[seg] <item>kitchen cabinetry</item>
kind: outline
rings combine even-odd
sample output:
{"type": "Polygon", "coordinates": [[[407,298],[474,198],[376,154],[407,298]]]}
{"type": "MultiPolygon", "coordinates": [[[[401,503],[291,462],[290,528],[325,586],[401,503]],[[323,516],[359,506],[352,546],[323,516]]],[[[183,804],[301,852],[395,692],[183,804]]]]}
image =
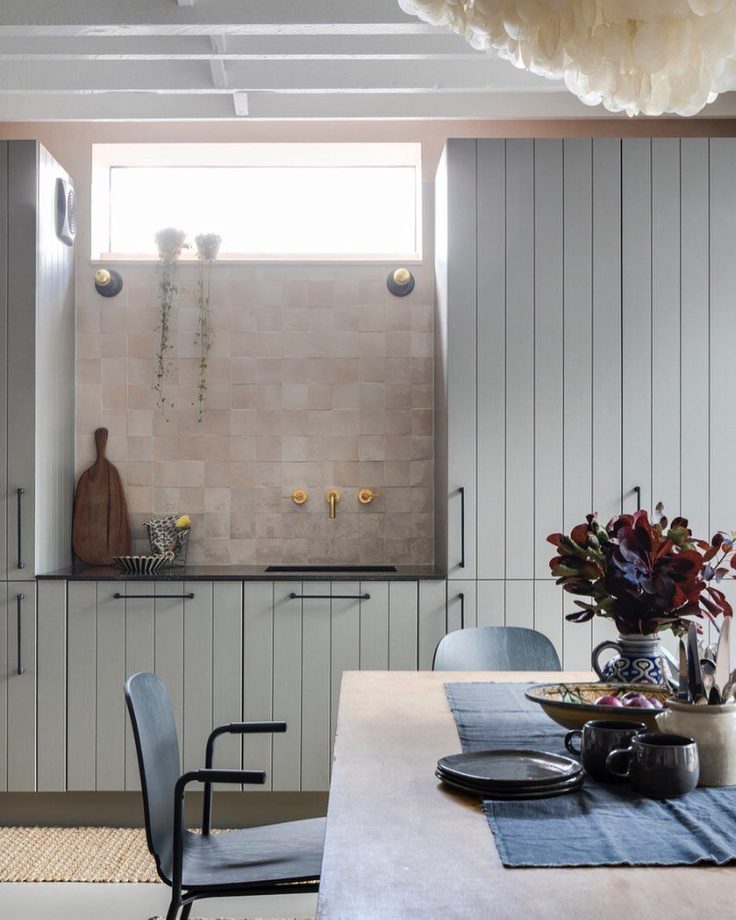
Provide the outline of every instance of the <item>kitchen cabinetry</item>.
{"type": "Polygon", "coordinates": [[[33,791],[36,787],[36,639],[35,584],[22,582],[0,583],[0,708],[0,763],[3,768],[0,772],[0,791],[20,792],[33,791]]]}
{"type": "Polygon", "coordinates": [[[637,509],[636,486],[640,487],[642,508],[663,500],[670,517],[683,512],[702,534],[735,526],[736,502],[729,480],[729,461],[735,441],[722,379],[736,344],[736,321],[732,307],[735,272],[731,251],[736,242],[736,139],[579,139],[461,139],[448,141],[437,178],[437,444],[438,564],[448,566],[448,626],[459,627],[459,593],[475,600],[475,624],[533,626],[551,637],[567,669],[589,668],[590,647],[616,631],[607,621],[583,625],[563,622],[573,603],[550,582],[546,534],[570,528],[593,509],[604,519],[637,509]]]}
{"type": "MultiPolygon", "coordinates": [[[[268,773],[266,791],[319,791],[328,789],[342,675],[345,670],[430,668],[435,646],[446,632],[446,585],[444,581],[325,582],[305,581],[89,581],[39,580],[38,629],[38,732],[24,731],[26,748],[17,750],[12,782],[43,791],[118,791],[139,789],[135,749],[124,704],[123,687],[126,678],[140,669],[158,672],[169,689],[182,748],[183,769],[202,766],[207,736],[213,726],[232,721],[282,719],[289,725],[286,734],[223,737],[218,743],[216,761],[218,766],[264,768],[268,773]],[[33,784],[37,760],[38,782],[33,784]]],[[[22,688],[29,696],[13,700],[13,724],[35,713],[35,676],[32,672],[22,688]]],[[[34,646],[33,621],[26,636],[31,662],[34,646]]]]}

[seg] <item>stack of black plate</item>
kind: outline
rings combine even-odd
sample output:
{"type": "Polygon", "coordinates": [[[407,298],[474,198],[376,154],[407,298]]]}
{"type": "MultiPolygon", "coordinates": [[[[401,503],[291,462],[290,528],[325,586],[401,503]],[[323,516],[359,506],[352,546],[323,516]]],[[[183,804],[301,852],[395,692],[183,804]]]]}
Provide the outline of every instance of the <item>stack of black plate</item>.
{"type": "Polygon", "coordinates": [[[436,775],[444,783],[463,792],[484,798],[501,800],[542,798],[561,795],[581,789],[583,782],[582,768],[579,763],[566,757],[534,750],[494,750],[444,757],[438,761],[436,775]]]}

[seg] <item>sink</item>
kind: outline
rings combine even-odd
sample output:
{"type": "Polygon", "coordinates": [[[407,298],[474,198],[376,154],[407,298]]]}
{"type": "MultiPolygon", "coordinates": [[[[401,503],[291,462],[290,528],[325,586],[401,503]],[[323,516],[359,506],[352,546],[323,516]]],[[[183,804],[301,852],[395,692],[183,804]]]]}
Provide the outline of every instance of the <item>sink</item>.
{"type": "Polygon", "coordinates": [[[344,565],[272,565],[265,568],[266,573],[280,573],[301,572],[306,573],[310,572],[319,573],[396,573],[396,567],[388,565],[356,565],[352,566],[344,565]]]}

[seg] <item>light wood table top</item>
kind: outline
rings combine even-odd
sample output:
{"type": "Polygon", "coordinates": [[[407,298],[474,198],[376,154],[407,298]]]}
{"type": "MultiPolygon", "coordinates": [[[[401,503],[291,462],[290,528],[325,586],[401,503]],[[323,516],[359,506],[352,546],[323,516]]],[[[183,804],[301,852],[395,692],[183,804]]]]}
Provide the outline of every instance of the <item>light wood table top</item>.
{"type": "Polygon", "coordinates": [[[506,869],[502,867],[488,823],[477,801],[445,790],[433,775],[438,758],[461,749],[443,686],[445,682],[482,680],[551,682],[595,679],[588,673],[350,672],[343,676],[322,875],[317,914],[318,920],[435,920],[622,920],[640,916],[652,920],[690,920],[707,917],[722,920],[735,914],[736,870],[726,867],[506,869]]]}

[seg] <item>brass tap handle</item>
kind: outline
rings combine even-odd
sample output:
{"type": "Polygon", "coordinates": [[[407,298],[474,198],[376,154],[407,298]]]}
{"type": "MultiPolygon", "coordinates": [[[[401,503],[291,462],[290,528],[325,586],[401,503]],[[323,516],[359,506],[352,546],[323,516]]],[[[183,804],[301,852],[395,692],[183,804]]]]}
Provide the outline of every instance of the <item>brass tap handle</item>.
{"type": "Polygon", "coordinates": [[[291,495],[286,495],[282,497],[285,499],[291,499],[295,504],[300,505],[307,501],[307,492],[303,489],[295,489],[291,495]]]}
{"type": "Polygon", "coordinates": [[[330,507],[329,515],[330,519],[334,519],[336,516],[336,505],[340,499],[340,495],[339,491],[335,489],[331,489],[326,493],[325,498],[328,503],[329,503],[330,507]]]}
{"type": "Polygon", "coordinates": [[[361,504],[368,504],[372,502],[374,498],[381,497],[383,493],[366,488],[359,490],[358,499],[361,504]]]}

